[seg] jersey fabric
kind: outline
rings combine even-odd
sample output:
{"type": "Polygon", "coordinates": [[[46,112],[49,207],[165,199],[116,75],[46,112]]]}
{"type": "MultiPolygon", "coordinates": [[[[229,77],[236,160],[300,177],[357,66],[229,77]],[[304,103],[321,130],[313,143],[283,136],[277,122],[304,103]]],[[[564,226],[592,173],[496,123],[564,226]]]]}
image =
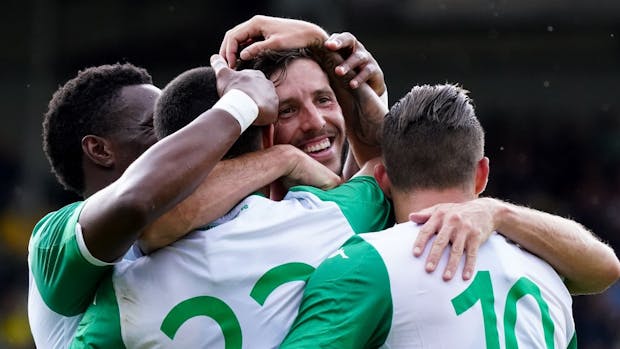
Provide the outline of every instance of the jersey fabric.
{"type": "Polygon", "coordinates": [[[124,261],[118,264],[112,277],[103,283],[93,304],[84,315],[72,347],[128,348],[275,348],[282,341],[297,313],[306,279],[320,263],[357,232],[367,231],[390,224],[391,211],[389,203],[372,177],[358,177],[328,192],[308,187],[294,187],[281,202],[276,202],[257,195],[249,196],[226,215],[207,228],[195,231],[173,244],[131,263],[124,261]]]}
{"type": "Polygon", "coordinates": [[[86,250],[78,219],[85,202],[75,202],[47,215],[36,224],[29,243],[28,263],[29,267],[29,282],[28,313],[31,330],[36,346],[40,348],[67,348],[74,335],[75,331],[83,313],[92,301],[100,280],[112,271],[111,264],[96,259],[86,250]]]}
{"type": "MultiPolygon", "coordinates": [[[[571,307],[572,299],[559,276],[546,262],[510,243],[502,235],[494,234],[479,249],[477,260],[477,271],[472,280],[465,282],[458,276],[449,282],[443,282],[440,272],[426,273],[424,265],[430,247],[420,259],[413,256],[412,249],[419,227],[413,223],[403,223],[382,232],[357,235],[348,241],[339,252],[322,263],[308,281],[298,317],[281,348],[473,348],[576,348],[576,339],[571,307]]],[[[437,269],[442,271],[447,263],[448,251],[445,252],[437,269]]]]}

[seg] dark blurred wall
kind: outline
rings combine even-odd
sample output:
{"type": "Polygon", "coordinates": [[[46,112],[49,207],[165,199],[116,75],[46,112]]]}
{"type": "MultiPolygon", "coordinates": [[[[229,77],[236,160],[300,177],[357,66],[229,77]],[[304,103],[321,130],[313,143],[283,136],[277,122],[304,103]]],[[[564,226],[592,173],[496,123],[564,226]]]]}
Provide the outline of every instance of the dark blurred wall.
{"type": "MultiPolygon", "coordinates": [[[[149,69],[159,87],[185,69],[208,63],[209,55],[217,51],[225,30],[255,14],[279,15],[313,21],[331,32],[350,30],[365,44],[382,66],[388,83],[391,104],[416,84],[455,82],[470,90],[487,135],[487,153],[491,159],[491,181],[486,194],[574,218],[589,227],[620,250],[620,90],[620,2],[613,0],[593,2],[575,1],[466,1],[451,0],[265,1],[84,1],[8,0],[1,15],[0,101],[4,109],[0,131],[0,237],[3,244],[0,248],[0,283],[11,286],[0,294],[0,314],[11,314],[0,318],[0,347],[30,347],[30,341],[13,324],[24,326],[23,311],[26,284],[25,247],[32,225],[43,213],[75,198],[56,185],[41,150],[41,118],[53,91],[83,67],[126,60],[149,69]]],[[[618,286],[599,297],[576,297],[575,309],[581,348],[620,348],[620,291],[618,286]]]]}

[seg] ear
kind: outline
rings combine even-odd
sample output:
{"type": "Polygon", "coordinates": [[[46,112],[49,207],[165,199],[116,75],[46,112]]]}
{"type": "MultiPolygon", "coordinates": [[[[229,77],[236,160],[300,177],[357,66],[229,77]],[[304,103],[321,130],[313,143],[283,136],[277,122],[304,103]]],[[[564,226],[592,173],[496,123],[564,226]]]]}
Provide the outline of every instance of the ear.
{"type": "Polygon", "coordinates": [[[475,194],[478,195],[482,193],[485,189],[488,182],[488,178],[490,169],[489,164],[489,158],[485,157],[478,161],[476,168],[475,181],[475,194]]]}
{"type": "Polygon", "coordinates": [[[391,198],[391,183],[387,175],[387,172],[384,164],[381,162],[376,164],[374,168],[374,172],[373,174],[379,186],[387,197],[391,198]]]}
{"type": "Polygon", "coordinates": [[[97,136],[92,135],[88,135],[83,138],[81,144],[83,152],[88,159],[92,162],[98,165],[105,167],[113,167],[115,160],[114,153],[112,147],[110,143],[107,139],[97,136]]]}
{"type": "Polygon", "coordinates": [[[263,127],[262,138],[263,145],[263,149],[266,149],[272,147],[274,143],[275,126],[272,124],[263,127]]]}

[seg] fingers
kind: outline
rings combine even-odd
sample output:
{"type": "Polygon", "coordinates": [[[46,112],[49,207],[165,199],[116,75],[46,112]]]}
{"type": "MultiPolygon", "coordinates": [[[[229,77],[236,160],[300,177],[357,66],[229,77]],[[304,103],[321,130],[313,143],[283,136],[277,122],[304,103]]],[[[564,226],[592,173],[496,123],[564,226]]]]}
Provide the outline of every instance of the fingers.
{"type": "Polygon", "coordinates": [[[334,33],[325,41],[324,46],[333,51],[337,51],[343,48],[348,48],[351,50],[353,50],[358,42],[355,36],[348,32],[341,33],[334,33]]]}
{"type": "Polygon", "coordinates": [[[434,222],[428,222],[431,217],[433,212],[431,208],[409,214],[409,219],[413,222],[419,224],[424,224],[420,229],[417,237],[414,243],[413,252],[414,256],[418,257],[421,256],[427,243],[431,236],[435,234],[435,233],[439,227],[440,221],[439,219],[435,219],[434,222]]]}
{"type": "Polygon", "coordinates": [[[256,42],[248,46],[241,51],[239,57],[243,60],[250,60],[258,56],[262,52],[270,48],[273,49],[279,49],[278,45],[274,44],[274,40],[267,39],[265,40],[256,42]]]}
{"type": "Polygon", "coordinates": [[[425,209],[417,212],[413,212],[409,214],[409,220],[413,222],[418,224],[422,224],[426,223],[431,216],[433,211],[429,209],[425,209]]]}
{"type": "Polygon", "coordinates": [[[470,239],[466,247],[466,255],[465,264],[462,276],[463,280],[467,280],[471,279],[475,269],[476,261],[479,247],[482,240],[474,238],[475,239],[470,239]]]}
{"type": "Polygon", "coordinates": [[[451,280],[454,275],[455,275],[464,250],[465,244],[465,235],[457,235],[453,242],[452,242],[448,262],[444,271],[443,276],[443,280],[447,281],[451,280]]]}
{"type": "Polygon", "coordinates": [[[250,43],[253,38],[262,36],[262,16],[254,16],[249,20],[240,24],[229,30],[226,33],[220,47],[219,54],[225,58],[231,68],[235,67],[240,45],[250,43]]]}
{"type": "Polygon", "coordinates": [[[228,69],[228,64],[227,66],[226,62],[222,56],[218,54],[215,54],[210,57],[210,64],[214,71],[217,77],[224,68],[228,69]]]}
{"type": "Polygon", "coordinates": [[[436,268],[439,261],[444,250],[450,242],[453,232],[452,227],[447,226],[443,225],[432,243],[431,249],[427,257],[426,262],[425,268],[427,272],[433,272],[436,268]]]}

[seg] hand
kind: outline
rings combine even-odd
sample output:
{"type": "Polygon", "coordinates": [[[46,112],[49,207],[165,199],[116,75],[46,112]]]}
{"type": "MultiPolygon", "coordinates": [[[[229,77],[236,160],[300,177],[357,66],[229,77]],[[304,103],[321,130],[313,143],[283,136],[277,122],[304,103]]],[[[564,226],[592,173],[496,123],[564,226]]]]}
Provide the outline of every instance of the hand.
{"type": "Polygon", "coordinates": [[[356,72],[355,76],[349,83],[351,88],[355,89],[366,81],[379,97],[386,91],[386,85],[384,79],[384,75],[378,63],[374,58],[356,38],[355,36],[347,32],[332,34],[324,43],[325,47],[333,51],[343,51],[350,52],[346,59],[346,60],[335,68],[335,73],[342,77],[350,71],[356,72]]]}
{"type": "Polygon", "coordinates": [[[417,257],[421,256],[427,243],[432,236],[437,234],[426,261],[426,269],[428,273],[434,271],[445,248],[450,242],[451,246],[449,259],[442,278],[447,281],[455,275],[461,256],[466,252],[464,269],[462,276],[464,281],[470,279],[474,271],[478,249],[481,244],[486,241],[494,230],[494,215],[493,208],[488,205],[489,201],[482,199],[477,199],[468,202],[453,204],[439,204],[417,212],[411,213],[409,217],[411,221],[423,225],[414,244],[414,255],[417,257]]]}
{"type": "Polygon", "coordinates": [[[292,152],[293,159],[290,163],[290,168],[287,174],[282,178],[282,182],[286,188],[289,188],[296,185],[307,185],[316,187],[324,190],[332,188],[338,185],[342,182],[341,178],[328,168],[299,149],[291,145],[281,145],[287,147],[288,151],[292,152]]]}
{"type": "Polygon", "coordinates": [[[380,155],[380,130],[384,117],[388,112],[387,108],[366,81],[353,90],[350,83],[356,76],[356,71],[350,70],[344,74],[337,74],[337,67],[341,66],[345,61],[340,54],[322,47],[309,47],[322,69],[326,72],[345,119],[347,127],[347,135],[356,159],[361,166],[370,159],[380,155]]]}
{"type": "Polygon", "coordinates": [[[221,44],[219,54],[225,58],[231,68],[236,66],[237,53],[242,60],[249,60],[254,58],[266,49],[278,50],[305,47],[311,44],[323,42],[328,36],[326,32],[318,26],[309,22],[290,19],[256,15],[249,20],[242,23],[227,31],[221,44]],[[239,49],[241,45],[249,45],[240,52],[239,49]]]}
{"type": "Polygon", "coordinates": [[[254,122],[254,126],[267,125],[273,123],[277,120],[279,100],[272,82],[266,78],[262,72],[255,70],[248,69],[241,71],[236,71],[229,68],[223,58],[219,55],[212,55],[210,61],[216,75],[218,94],[222,97],[229,89],[237,89],[242,91],[252,98],[258,106],[259,112],[258,118],[254,122]]]}

